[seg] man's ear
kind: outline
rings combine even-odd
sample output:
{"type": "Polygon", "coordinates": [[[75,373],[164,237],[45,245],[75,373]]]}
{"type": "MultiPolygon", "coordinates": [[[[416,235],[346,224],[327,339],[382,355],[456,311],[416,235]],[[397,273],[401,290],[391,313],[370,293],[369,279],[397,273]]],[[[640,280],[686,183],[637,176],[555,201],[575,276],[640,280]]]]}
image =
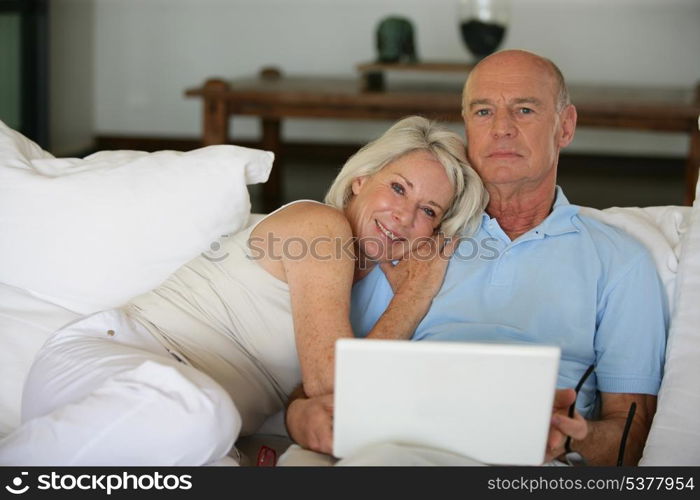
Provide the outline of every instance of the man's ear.
{"type": "Polygon", "coordinates": [[[563,148],[569,145],[573,141],[577,120],[577,112],[574,105],[570,104],[563,109],[560,113],[560,122],[561,132],[559,140],[559,147],[563,148]]]}
{"type": "Polygon", "coordinates": [[[368,177],[366,176],[362,176],[355,178],[352,182],[351,186],[353,195],[358,195],[360,192],[362,188],[368,177]]]}

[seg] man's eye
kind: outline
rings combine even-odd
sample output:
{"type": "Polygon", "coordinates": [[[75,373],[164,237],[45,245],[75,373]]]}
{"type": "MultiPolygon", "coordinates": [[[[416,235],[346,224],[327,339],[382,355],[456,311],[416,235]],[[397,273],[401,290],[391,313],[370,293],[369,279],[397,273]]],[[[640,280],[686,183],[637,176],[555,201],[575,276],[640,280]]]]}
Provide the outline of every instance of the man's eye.
{"type": "Polygon", "coordinates": [[[488,109],[480,109],[475,112],[476,116],[486,116],[490,113],[488,109]]]}
{"type": "Polygon", "coordinates": [[[392,189],[397,193],[403,195],[405,191],[404,187],[401,184],[394,182],[391,185],[392,189]]]}
{"type": "Polygon", "coordinates": [[[530,114],[534,112],[531,108],[523,107],[524,108],[520,108],[519,110],[521,114],[530,114]]]}

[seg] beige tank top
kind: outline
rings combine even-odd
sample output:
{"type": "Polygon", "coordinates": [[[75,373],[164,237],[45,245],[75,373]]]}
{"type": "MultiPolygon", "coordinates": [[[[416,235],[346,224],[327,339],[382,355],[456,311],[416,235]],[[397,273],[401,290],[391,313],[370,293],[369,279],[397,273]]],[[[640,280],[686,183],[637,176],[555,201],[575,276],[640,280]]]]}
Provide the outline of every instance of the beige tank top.
{"type": "MultiPolygon", "coordinates": [[[[126,313],[142,324],[168,349],[194,367],[209,375],[226,389],[241,414],[243,422],[242,434],[254,433],[266,417],[280,410],[291,392],[301,381],[300,368],[296,349],[288,285],[270,274],[259,265],[248,245],[248,238],[259,222],[225,239],[215,256],[203,254],[183,266],[157,288],[132,300],[125,308],[126,313]]],[[[283,209],[292,204],[287,204],[273,213],[283,209]]]]}

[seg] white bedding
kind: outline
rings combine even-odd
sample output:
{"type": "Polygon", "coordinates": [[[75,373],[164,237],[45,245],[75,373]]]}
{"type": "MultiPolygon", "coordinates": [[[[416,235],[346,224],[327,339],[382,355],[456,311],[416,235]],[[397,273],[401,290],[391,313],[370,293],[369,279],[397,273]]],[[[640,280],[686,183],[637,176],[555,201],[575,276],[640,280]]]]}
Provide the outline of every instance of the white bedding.
{"type": "Polygon", "coordinates": [[[250,200],[246,185],[266,181],[272,166],[273,155],[269,152],[226,145],[207,147],[185,153],[175,152],[103,151],[84,158],[56,158],[0,121],[0,436],[17,425],[23,381],[35,353],[49,334],[80,315],[120,306],[131,298],[156,287],[179,267],[199,254],[213,251],[218,238],[243,228],[250,217],[250,200]]]}
{"type": "Polygon", "coordinates": [[[0,385],[0,436],[7,434],[10,430],[19,424],[22,382],[29,369],[35,354],[51,333],[66,324],[80,317],[80,315],[37,297],[25,290],[0,283],[0,364],[1,368],[0,385]]]}

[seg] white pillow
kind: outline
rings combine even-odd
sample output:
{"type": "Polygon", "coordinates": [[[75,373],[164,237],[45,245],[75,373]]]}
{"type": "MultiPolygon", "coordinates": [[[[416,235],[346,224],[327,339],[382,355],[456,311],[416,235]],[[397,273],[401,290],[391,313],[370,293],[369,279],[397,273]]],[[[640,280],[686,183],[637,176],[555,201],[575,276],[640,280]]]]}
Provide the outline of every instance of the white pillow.
{"type": "Polygon", "coordinates": [[[4,122],[0,121],[0,165],[7,166],[14,166],[20,168],[29,168],[29,160],[33,159],[48,158],[54,158],[51,154],[42,150],[36,143],[27,139],[20,133],[9,128],[4,122]]]}
{"type": "Polygon", "coordinates": [[[56,159],[0,122],[0,282],[24,289],[53,303],[83,314],[119,306],[135,296],[156,287],[180,266],[208,248],[220,235],[237,231],[243,227],[250,213],[250,202],[246,185],[266,181],[271,168],[273,153],[227,145],[208,147],[184,153],[169,151],[150,153],[131,151],[105,151],[80,159],[56,159]]]}

